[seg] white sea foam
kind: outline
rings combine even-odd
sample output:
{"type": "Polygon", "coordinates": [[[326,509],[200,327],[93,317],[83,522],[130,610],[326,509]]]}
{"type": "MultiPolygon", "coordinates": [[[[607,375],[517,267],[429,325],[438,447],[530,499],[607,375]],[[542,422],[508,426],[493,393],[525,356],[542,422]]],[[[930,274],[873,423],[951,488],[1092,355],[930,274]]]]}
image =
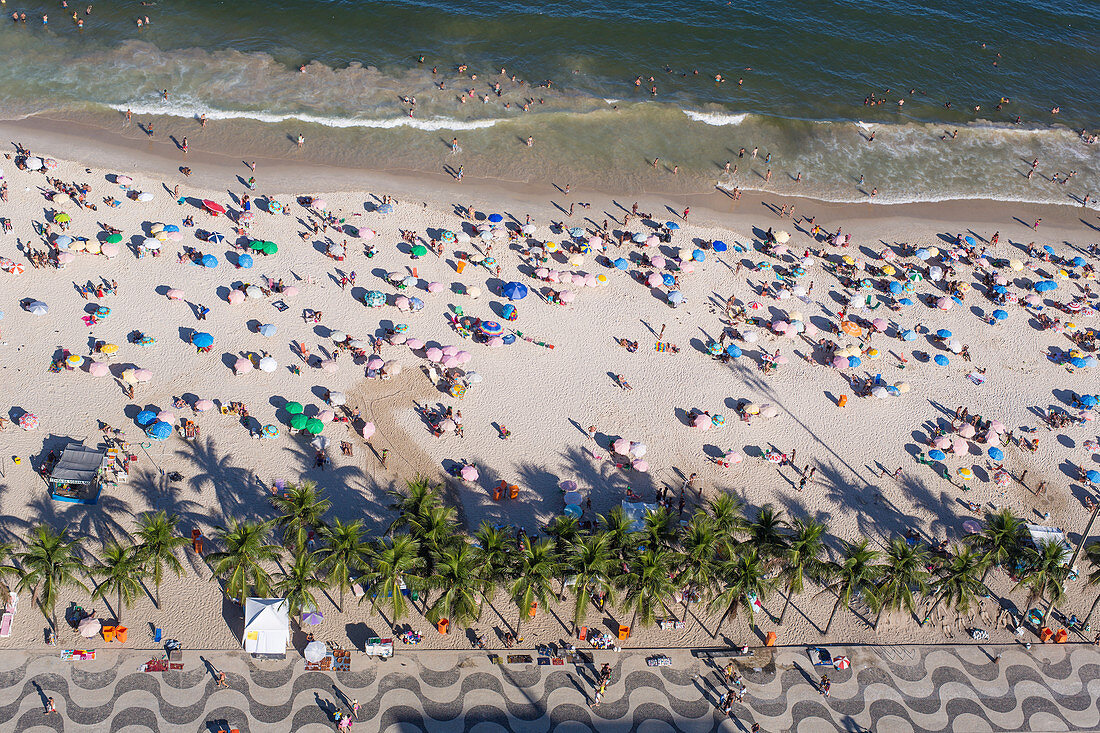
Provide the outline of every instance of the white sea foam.
{"type": "Polygon", "coordinates": [[[163,104],[110,104],[110,108],[124,113],[127,109],[138,115],[153,115],[172,116],[194,119],[205,113],[208,120],[249,119],[267,123],[280,123],[288,121],[296,121],[336,128],[371,128],[388,129],[406,127],[428,131],[445,130],[468,130],[488,128],[506,120],[500,119],[462,120],[446,117],[419,118],[406,116],[383,118],[365,118],[324,116],[305,113],[287,113],[281,114],[258,111],[218,109],[170,102],[163,104]]]}
{"type": "Polygon", "coordinates": [[[728,126],[739,125],[748,117],[747,113],[732,114],[705,112],[701,112],[689,110],[683,110],[684,114],[692,120],[713,126],[728,126]]]}

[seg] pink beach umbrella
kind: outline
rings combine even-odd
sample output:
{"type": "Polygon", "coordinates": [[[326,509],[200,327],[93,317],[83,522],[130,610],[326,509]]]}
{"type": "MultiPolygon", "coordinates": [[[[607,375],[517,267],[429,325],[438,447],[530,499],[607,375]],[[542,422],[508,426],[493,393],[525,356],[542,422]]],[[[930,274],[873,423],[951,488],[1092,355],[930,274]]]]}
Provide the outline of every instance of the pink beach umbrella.
{"type": "Polygon", "coordinates": [[[376,356],[371,356],[368,360],[366,366],[370,370],[374,370],[381,369],[384,364],[384,362],[380,357],[376,356]]]}
{"type": "Polygon", "coordinates": [[[152,372],[146,369],[141,368],[134,371],[133,376],[134,380],[139,383],[144,383],[149,382],[152,378],[152,372]]]}
{"type": "Polygon", "coordinates": [[[945,435],[941,435],[936,437],[932,442],[933,447],[942,450],[946,450],[950,448],[952,443],[951,439],[945,435]]]}
{"type": "Polygon", "coordinates": [[[229,304],[236,305],[245,301],[246,295],[242,290],[231,290],[227,296],[227,301],[229,304]]]}
{"type": "Polygon", "coordinates": [[[70,264],[75,261],[76,257],[72,252],[65,251],[59,253],[56,258],[58,263],[62,265],[70,264]]]}
{"type": "Polygon", "coordinates": [[[960,438],[955,440],[952,445],[952,453],[955,455],[966,455],[969,451],[969,446],[966,440],[960,438]]]}
{"type": "Polygon", "coordinates": [[[445,368],[449,369],[454,368],[460,365],[459,359],[455,356],[445,356],[443,359],[442,364],[445,368]]]}
{"type": "Polygon", "coordinates": [[[560,282],[561,276],[561,272],[554,270],[549,270],[546,278],[549,282],[556,283],[560,282]]]}
{"type": "Polygon", "coordinates": [[[389,338],[389,342],[393,345],[401,345],[407,343],[407,338],[405,334],[399,333],[395,333],[389,338]]]}
{"type": "Polygon", "coordinates": [[[658,256],[650,258],[650,262],[652,266],[656,268],[661,269],[665,267],[667,263],[665,257],[658,256]]]}
{"type": "Polygon", "coordinates": [[[372,239],[376,236],[376,232],[371,229],[360,229],[359,234],[361,238],[368,241],[372,239]]]}
{"type": "Polygon", "coordinates": [[[280,294],[286,297],[293,297],[298,295],[299,291],[297,287],[293,286],[286,286],[280,294]]]}
{"type": "Polygon", "coordinates": [[[331,410],[322,410],[316,415],[317,419],[323,422],[327,423],[332,422],[335,418],[335,413],[331,410]]]}
{"type": "Polygon", "coordinates": [[[778,334],[785,334],[788,330],[790,328],[790,324],[784,321],[776,321],[772,323],[773,330],[778,334]]]}
{"type": "Polygon", "coordinates": [[[175,300],[182,300],[184,297],[184,292],[182,289],[172,288],[167,291],[166,295],[168,299],[175,300]]]}
{"type": "Polygon", "coordinates": [[[455,353],[455,357],[460,364],[466,364],[472,359],[472,355],[468,352],[463,350],[455,353]]]}
{"type": "Polygon", "coordinates": [[[440,362],[443,357],[443,353],[441,349],[437,347],[431,347],[426,350],[425,355],[428,361],[435,362],[440,362]]]}
{"type": "Polygon", "coordinates": [[[335,373],[338,368],[337,361],[330,359],[321,362],[321,367],[324,372],[329,373],[335,373]]]}
{"type": "Polygon", "coordinates": [[[438,425],[439,429],[444,432],[450,432],[456,429],[456,424],[454,420],[449,418],[445,418],[438,425]]]}
{"type": "Polygon", "coordinates": [[[709,430],[713,423],[711,417],[704,414],[699,414],[693,420],[694,427],[704,431],[709,430]]]}
{"type": "Polygon", "coordinates": [[[157,419],[171,425],[175,424],[176,420],[176,416],[173,412],[169,411],[160,411],[157,416],[157,419]]]}
{"type": "Polygon", "coordinates": [[[885,332],[888,326],[888,324],[886,320],[880,317],[881,318],[875,318],[872,322],[874,329],[879,332],[885,332]]]}
{"type": "Polygon", "coordinates": [[[108,364],[101,362],[92,362],[89,366],[89,374],[94,377],[104,377],[109,375],[110,373],[108,364]]]}
{"type": "Polygon", "coordinates": [[[657,273],[651,273],[648,277],[646,282],[649,286],[654,288],[662,286],[663,281],[662,277],[657,273]]]}
{"type": "Polygon", "coordinates": [[[559,295],[560,300],[564,303],[570,303],[574,302],[575,298],[575,294],[570,290],[562,290],[559,295]]]}
{"type": "Polygon", "coordinates": [[[646,473],[649,468],[648,462],[643,459],[635,459],[631,465],[632,469],[641,473],[646,473]]]}
{"type": "Polygon", "coordinates": [[[251,371],[255,368],[253,362],[248,357],[241,357],[236,360],[234,364],[234,370],[238,376],[251,371]]]}
{"type": "Polygon", "coordinates": [[[119,245],[112,243],[105,243],[101,245],[101,253],[109,259],[112,259],[118,256],[119,252],[119,245]]]}
{"type": "Polygon", "coordinates": [[[630,448],[630,441],[624,438],[619,438],[612,443],[612,450],[616,453],[622,455],[627,455],[630,448]]]}
{"type": "Polygon", "coordinates": [[[744,459],[742,454],[732,450],[725,453],[724,458],[725,462],[731,465],[736,465],[742,463],[744,459]]]}
{"type": "Polygon", "coordinates": [[[1007,429],[1004,423],[998,420],[993,420],[990,427],[992,431],[998,434],[1002,434],[1006,432],[1007,429]]]}
{"type": "Polygon", "coordinates": [[[460,471],[461,478],[467,481],[473,482],[478,480],[479,474],[475,466],[469,465],[465,465],[460,471]]]}
{"type": "Polygon", "coordinates": [[[596,275],[591,273],[583,276],[584,285],[590,288],[594,288],[600,286],[596,275]]]}
{"type": "Polygon", "coordinates": [[[559,276],[559,281],[563,284],[574,284],[574,274],[571,272],[562,272],[559,276]]]}
{"type": "Polygon", "coordinates": [[[659,238],[655,235],[650,235],[645,241],[646,246],[657,246],[660,242],[659,238]]]}
{"type": "Polygon", "coordinates": [[[429,282],[426,288],[428,293],[436,293],[440,292],[444,290],[444,286],[442,283],[433,281],[434,282],[429,282]]]}
{"type": "Polygon", "coordinates": [[[394,305],[401,311],[407,311],[411,309],[409,298],[405,296],[398,296],[395,298],[394,305]]]}
{"type": "Polygon", "coordinates": [[[460,350],[459,346],[451,345],[447,345],[442,347],[442,352],[444,356],[453,356],[457,354],[460,350]]]}
{"type": "Polygon", "coordinates": [[[364,439],[369,440],[374,434],[376,430],[376,425],[372,422],[366,422],[361,429],[361,434],[364,439]]]}
{"type": "Polygon", "coordinates": [[[206,399],[200,399],[195,402],[194,406],[194,410],[198,412],[204,412],[214,408],[214,404],[212,400],[206,399]]]}
{"type": "Polygon", "coordinates": [[[549,268],[541,267],[535,270],[535,274],[537,278],[545,280],[549,274],[549,268]]]}
{"type": "Polygon", "coordinates": [[[976,433],[976,429],[972,424],[968,423],[964,423],[957,432],[963,438],[969,439],[974,437],[976,433]]]}
{"type": "Polygon", "coordinates": [[[503,347],[504,343],[503,338],[499,336],[495,336],[490,338],[487,342],[487,346],[491,348],[498,348],[503,347]]]}
{"type": "Polygon", "coordinates": [[[424,344],[420,339],[414,338],[409,338],[405,340],[405,345],[411,350],[418,350],[423,348],[424,344]]]}
{"type": "Polygon", "coordinates": [[[839,369],[847,367],[849,363],[847,358],[837,356],[833,358],[832,363],[832,367],[839,369]]]}

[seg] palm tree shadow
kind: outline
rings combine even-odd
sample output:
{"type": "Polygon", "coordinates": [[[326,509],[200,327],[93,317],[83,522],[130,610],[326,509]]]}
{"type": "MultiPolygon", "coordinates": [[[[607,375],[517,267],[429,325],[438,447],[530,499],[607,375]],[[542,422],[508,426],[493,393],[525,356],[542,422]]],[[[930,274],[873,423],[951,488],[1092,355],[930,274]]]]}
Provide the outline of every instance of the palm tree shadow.
{"type": "Polygon", "coordinates": [[[191,461],[198,471],[189,478],[189,483],[195,492],[201,494],[206,485],[211,483],[216,499],[215,504],[224,515],[251,520],[261,519],[261,508],[268,509],[260,482],[254,480],[254,473],[247,468],[231,465],[231,454],[219,454],[215,440],[211,436],[205,439],[187,442],[184,449],[175,451],[177,456],[191,461]]]}

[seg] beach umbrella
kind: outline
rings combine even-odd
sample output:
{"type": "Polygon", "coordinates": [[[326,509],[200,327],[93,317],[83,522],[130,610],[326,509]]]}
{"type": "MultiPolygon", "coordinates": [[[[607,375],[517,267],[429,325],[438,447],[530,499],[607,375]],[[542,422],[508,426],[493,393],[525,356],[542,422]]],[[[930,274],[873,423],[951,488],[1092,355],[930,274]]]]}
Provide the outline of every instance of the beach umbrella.
{"type": "Polygon", "coordinates": [[[996,309],[998,310],[994,310],[992,314],[993,318],[999,321],[1007,320],[1008,316],[1007,312],[1001,309],[996,309]]]}
{"type": "Polygon", "coordinates": [[[944,329],[940,329],[936,332],[936,336],[941,339],[947,339],[951,338],[953,334],[950,330],[944,329]]]}
{"type": "Polygon", "coordinates": [[[111,308],[102,305],[97,307],[94,313],[96,317],[101,319],[106,318],[111,314],[111,308]]]}
{"type": "Polygon", "coordinates": [[[999,461],[1003,460],[1004,456],[1003,452],[1000,448],[996,447],[989,447],[987,452],[990,458],[995,461],[999,461]]]}
{"type": "Polygon", "coordinates": [[[726,346],[725,352],[732,358],[739,358],[742,354],[742,350],[735,344],[730,344],[726,346]]]}
{"type": "Polygon", "coordinates": [[[102,362],[92,362],[89,366],[89,374],[94,377],[104,377],[110,375],[109,365],[102,362]]]}
{"type": "Polygon", "coordinates": [[[83,357],[75,354],[70,354],[65,360],[67,365],[74,368],[80,366],[83,362],[83,357]]]}
{"type": "Polygon", "coordinates": [[[331,410],[322,410],[316,415],[316,419],[324,423],[333,422],[335,418],[335,413],[331,410]]]}
{"type": "Polygon", "coordinates": [[[386,304],[386,295],[379,291],[373,290],[364,292],[363,299],[364,304],[371,308],[383,306],[386,304]]]}
{"type": "Polygon", "coordinates": [[[54,241],[54,245],[60,250],[67,250],[74,241],[69,235],[58,235],[54,241]]]}
{"type": "Polygon", "coordinates": [[[958,429],[957,433],[962,437],[968,439],[973,438],[976,433],[976,428],[971,423],[965,423],[958,429]]]}
{"type": "Polygon", "coordinates": [[[935,356],[934,360],[937,365],[944,366],[948,366],[950,362],[948,358],[945,355],[939,354],[935,356]]]}
{"type": "MultiPolygon", "coordinates": [[[[428,250],[424,245],[420,244],[412,245],[410,252],[411,256],[416,257],[422,257],[428,254],[428,250]]],[[[342,251],[340,254],[343,255],[342,251]]],[[[335,256],[341,256],[339,255],[334,255],[335,256]]]]}
{"type": "Polygon", "coordinates": [[[273,424],[264,424],[261,429],[261,437],[267,439],[272,439],[278,437],[280,433],[279,428],[273,424]]]}
{"type": "Polygon", "coordinates": [[[152,372],[147,369],[140,368],[133,371],[133,379],[138,383],[146,383],[152,380],[152,372]]]}
{"type": "Polygon", "coordinates": [[[218,260],[214,255],[210,254],[205,254],[201,259],[202,266],[209,269],[216,268],[218,264],[218,260]]]}
{"type": "Polygon", "coordinates": [[[157,412],[150,410],[141,410],[135,417],[136,424],[143,427],[154,423],[157,419],[157,412]]]}
{"type": "Polygon", "coordinates": [[[152,251],[156,251],[161,248],[162,244],[158,239],[152,237],[143,239],[142,245],[147,249],[152,251]]]}
{"type": "Polygon", "coordinates": [[[648,277],[646,281],[649,286],[654,288],[659,287],[663,284],[663,279],[659,273],[651,273],[648,277]]]}
{"type": "Polygon", "coordinates": [[[206,241],[211,243],[220,244],[224,242],[225,238],[223,234],[216,232],[209,232],[206,238],[206,241]]]}
{"type": "Polygon", "coordinates": [[[214,408],[214,402],[206,398],[197,400],[194,404],[193,407],[196,412],[204,412],[214,408]]]}
{"type": "Polygon", "coordinates": [[[715,252],[724,252],[728,250],[728,245],[724,241],[716,240],[712,243],[712,247],[715,252]]]}
{"type": "Polygon", "coordinates": [[[946,456],[945,453],[937,449],[929,451],[928,455],[932,460],[941,461],[946,460],[946,456]]]}
{"type": "Polygon", "coordinates": [[[945,435],[935,437],[932,442],[933,447],[944,450],[950,449],[952,443],[951,438],[945,435]]]}
{"type": "Polygon", "coordinates": [[[259,286],[255,285],[247,285],[244,290],[246,297],[253,299],[258,299],[263,297],[263,293],[259,286]]]}
{"type": "Polygon", "coordinates": [[[472,482],[478,480],[479,474],[475,466],[471,465],[466,465],[461,468],[459,473],[462,479],[472,482]]]}
{"type": "Polygon", "coordinates": [[[343,392],[335,391],[329,393],[328,403],[333,406],[340,406],[346,404],[347,397],[343,392]]]}
{"type": "Polygon", "coordinates": [[[321,367],[324,372],[329,373],[335,373],[338,368],[337,362],[332,359],[328,359],[321,362],[321,367]]]}
{"type": "Polygon", "coordinates": [[[415,338],[408,338],[404,344],[411,350],[418,350],[424,348],[424,343],[422,340],[415,338]]]}
{"type": "Polygon", "coordinates": [[[624,438],[617,438],[612,444],[612,449],[616,454],[623,455],[628,455],[630,450],[631,442],[624,438]]]}
{"type": "Polygon", "coordinates": [[[443,358],[443,353],[441,349],[437,347],[430,347],[426,350],[425,355],[426,359],[431,362],[440,362],[443,358]]]}
{"type": "Polygon", "coordinates": [[[146,430],[146,436],[150,439],[156,441],[163,441],[172,435],[172,427],[169,423],[158,420],[151,425],[146,430]]]}
{"type": "Polygon", "coordinates": [[[774,405],[770,404],[765,404],[760,407],[759,413],[762,417],[769,418],[775,418],[778,414],[778,410],[774,405]]]}
{"type": "Polygon", "coordinates": [[[668,293],[667,298],[669,303],[676,305],[680,304],[683,300],[683,296],[681,292],[677,290],[673,290],[668,293]]]}
{"type": "Polygon", "coordinates": [[[427,292],[432,293],[436,293],[440,292],[444,289],[444,285],[439,282],[430,282],[426,287],[427,292]]]}
{"type": "Polygon", "coordinates": [[[969,451],[969,445],[965,440],[960,438],[953,441],[951,451],[955,455],[966,455],[969,451]]]}
{"type": "Polygon", "coordinates": [[[263,324],[258,328],[258,332],[262,335],[266,337],[271,337],[275,335],[277,331],[277,327],[273,324],[267,323],[268,324],[263,324]]]}
{"type": "Polygon", "coordinates": [[[848,356],[848,368],[858,368],[862,362],[860,357],[854,356],[848,356]]]}
{"type": "Polygon", "coordinates": [[[665,222],[665,227],[670,230],[675,231],[680,229],[680,225],[678,223],[670,221],[665,222]]]}
{"type": "Polygon", "coordinates": [[[304,410],[304,406],[300,403],[295,401],[291,401],[286,404],[284,408],[288,413],[292,415],[296,415],[303,414],[304,410]]]}
{"type": "Polygon", "coordinates": [[[705,261],[705,252],[700,249],[695,249],[692,253],[691,257],[693,261],[700,262],[705,261]]]}
{"type": "Polygon", "coordinates": [[[950,339],[947,343],[947,347],[952,353],[957,354],[961,353],[962,349],[962,343],[956,339],[950,339]]]}
{"type": "Polygon", "coordinates": [[[234,370],[237,375],[240,375],[252,371],[254,367],[253,362],[248,357],[241,357],[236,360],[234,364],[234,370]]]}
{"type": "Polygon", "coordinates": [[[698,414],[693,420],[693,426],[702,430],[708,430],[713,424],[711,417],[705,414],[698,414]]]}
{"type": "Polygon", "coordinates": [[[376,428],[373,422],[368,422],[363,425],[360,432],[363,438],[368,440],[372,437],[376,430],[376,428]]]}
{"type": "Polygon", "coordinates": [[[324,424],[319,418],[309,418],[305,425],[305,430],[313,435],[318,435],[324,430],[324,424]]]}
{"type": "Polygon", "coordinates": [[[266,373],[272,373],[276,371],[278,364],[275,358],[271,356],[265,356],[260,359],[258,366],[260,370],[266,373]]]}
{"type": "Polygon", "coordinates": [[[969,468],[963,467],[957,468],[957,474],[965,481],[971,481],[974,477],[973,471],[969,468]]]}
{"type": "Polygon", "coordinates": [[[102,626],[101,620],[90,616],[82,619],[78,625],[78,632],[85,638],[94,638],[100,633],[102,626]]]}
{"type": "Polygon", "coordinates": [[[1086,472],[1086,478],[1089,482],[1096,483],[1100,483],[1100,471],[1093,469],[1091,469],[1086,472]]]}
{"type": "Polygon", "coordinates": [[[246,295],[242,290],[236,289],[230,291],[227,296],[227,302],[232,305],[236,305],[245,301],[246,295]]]}
{"type": "Polygon", "coordinates": [[[41,301],[33,301],[26,306],[26,309],[30,314],[39,316],[48,314],[49,309],[48,305],[41,301]]]}
{"type": "Polygon", "coordinates": [[[254,263],[253,257],[249,254],[243,253],[238,255],[237,262],[237,267],[244,269],[248,269],[252,267],[254,263]]]}
{"type": "Polygon", "coordinates": [[[524,298],[528,295],[528,287],[522,283],[513,281],[504,284],[500,291],[502,295],[510,300],[520,300],[524,298]]]}
{"type": "Polygon", "coordinates": [[[928,249],[921,248],[916,251],[914,256],[918,259],[924,261],[930,258],[931,255],[928,249]]]}
{"type": "Polygon", "coordinates": [[[629,270],[629,263],[627,259],[620,257],[613,261],[613,264],[616,269],[623,271],[629,270]]]}
{"type": "MultiPolygon", "coordinates": [[[[393,205],[386,203],[381,205],[377,209],[378,213],[383,214],[388,214],[393,212],[393,205]]],[[[317,208],[324,208],[324,201],[318,201],[313,205],[317,208]]]]}
{"type": "Polygon", "coordinates": [[[212,346],[214,342],[214,338],[211,334],[204,332],[197,332],[192,334],[191,341],[192,344],[199,348],[206,348],[212,346]]]}
{"type": "Polygon", "coordinates": [[[292,429],[299,430],[305,429],[308,423],[311,418],[301,413],[291,415],[289,422],[289,424],[292,429]]]}
{"type": "Polygon", "coordinates": [[[167,423],[171,425],[175,424],[176,420],[176,415],[170,411],[165,410],[159,412],[157,416],[157,420],[167,423]]]}
{"type": "Polygon", "coordinates": [[[916,340],[917,336],[916,332],[910,329],[903,332],[902,337],[903,340],[909,342],[916,340]]]}
{"type": "Polygon", "coordinates": [[[644,473],[648,472],[649,466],[648,462],[643,459],[637,459],[632,462],[631,467],[634,470],[640,473],[644,473]]]}
{"type": "MultiPolygon", "coordinates": [[[[504,329],[501,323],[494,321],[490,321],[486,320],[481,322],[478,327],[479,332],[483,335],[487,337],[499,336],[503,334],[504,329]]],[[[443,352],[446,353],[446,348],[443,352]]]]}

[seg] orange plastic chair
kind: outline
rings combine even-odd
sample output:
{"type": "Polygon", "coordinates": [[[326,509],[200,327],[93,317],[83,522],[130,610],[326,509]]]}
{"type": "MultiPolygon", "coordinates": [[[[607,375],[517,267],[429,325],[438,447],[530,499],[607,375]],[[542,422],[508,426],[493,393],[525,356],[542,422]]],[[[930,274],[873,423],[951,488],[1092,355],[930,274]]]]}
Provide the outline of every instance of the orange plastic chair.
{"type": "Polygon", "coordinates": [[[502,501],[504,494],[504,482],[502,481],[501,483],[493,488],[493,499],[496,501],[502,501]]]}
{"type": "Polygon", "coordinates": [[[538,602],[534,601],[531,605],[529,611],[529,618],[535,618],[538,610],[538,602]]]}
{"type": "Polygon", "coordinates": [[[510,499],[517,499],[519,494],[519,489],[518,485],[510,485],[510,499]]]}
{"type": "Polygon", "coordinates": [[[588,631],[587,626],[581,626],[578,635],[578,639],[582,641],[586,640],[588,631]]]}

